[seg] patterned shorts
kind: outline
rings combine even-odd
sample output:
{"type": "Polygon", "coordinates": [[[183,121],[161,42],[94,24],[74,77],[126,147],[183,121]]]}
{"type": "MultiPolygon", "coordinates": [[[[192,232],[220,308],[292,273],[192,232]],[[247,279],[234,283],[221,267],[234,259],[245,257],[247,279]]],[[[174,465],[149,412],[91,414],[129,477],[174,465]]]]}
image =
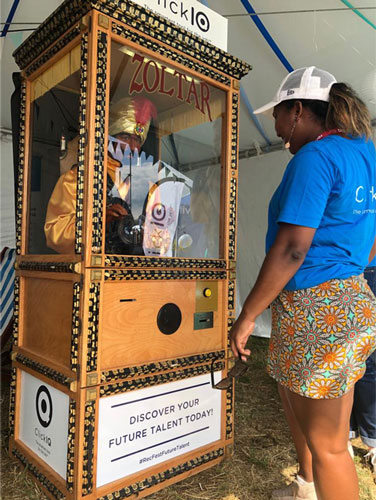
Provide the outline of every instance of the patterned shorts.
{"type": "Polygon", "coordinates": [[[278,383],[303,396],[316,399],[327,399],[338,398],[351,389],[355,382],[364,375],[366,358],[376,349],[376,299],[362,275],[342,280],[333,279],[314,287],[293,291],[283,290],[272,304],[272,330],[268,358],[267,371],[278,383]]]}

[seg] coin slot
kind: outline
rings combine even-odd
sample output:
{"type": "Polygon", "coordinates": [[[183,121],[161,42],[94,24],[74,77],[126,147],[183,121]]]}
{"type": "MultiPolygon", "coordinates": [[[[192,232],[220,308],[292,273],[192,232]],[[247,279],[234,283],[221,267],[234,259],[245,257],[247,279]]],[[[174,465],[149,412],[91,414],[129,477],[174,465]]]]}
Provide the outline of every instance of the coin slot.
{"type": "Polygon", "coordinates": [[[195,313],[194,316],[194,330],[200,330],[204,329],[213,328],[213,312],[204,312],[200,313],[195,313]]]}

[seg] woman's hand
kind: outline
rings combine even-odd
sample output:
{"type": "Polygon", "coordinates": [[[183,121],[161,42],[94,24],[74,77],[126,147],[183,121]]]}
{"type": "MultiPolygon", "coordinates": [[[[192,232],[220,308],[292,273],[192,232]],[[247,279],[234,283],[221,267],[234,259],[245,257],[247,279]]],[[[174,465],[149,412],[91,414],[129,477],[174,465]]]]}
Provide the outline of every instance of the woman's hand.
{"type": "Polygon", "coordinates": [[[248,321],[244,319],[240,316],[231,329],[230,334],[230,343],[232,351],[235,357],[240,358],[244,361],[246,361],[251,352],[249,349],[245,349],[245,346],[249,337],[253,331],[255,326],[255,321],[248,321]]]}
{"type": "Polygon", "coordinates": [[[117,203],[112,205],[108,205],[106,211],[106,222],[107,224],[112,221],[116,219],[118,219],[128,214],[128,211],[121,205],[117,203]]]}

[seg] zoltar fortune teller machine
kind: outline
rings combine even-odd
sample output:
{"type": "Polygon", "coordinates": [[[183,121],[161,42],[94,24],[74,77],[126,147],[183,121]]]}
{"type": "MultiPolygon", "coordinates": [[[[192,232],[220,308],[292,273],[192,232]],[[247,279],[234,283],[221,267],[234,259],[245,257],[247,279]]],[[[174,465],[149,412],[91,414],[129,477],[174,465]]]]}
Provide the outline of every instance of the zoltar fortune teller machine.
{"type": "Polygon", "coordinates": [[[211,385],[225,376],[232,363],[227,334],[235,318],[236,207],[238,180],[238,141],[239,79],[249,71],[250,67],[202,39],[129,0],[66,0],[14,53],[22,72],[21,113],[17,206],[17,248],[15,292],[15,318],[10,411],[10,454],[21,462],[51,500],[141,498],[218,463],[232,451],[234,431],[233,416],[233,386],[221,392],[211,385]]]}

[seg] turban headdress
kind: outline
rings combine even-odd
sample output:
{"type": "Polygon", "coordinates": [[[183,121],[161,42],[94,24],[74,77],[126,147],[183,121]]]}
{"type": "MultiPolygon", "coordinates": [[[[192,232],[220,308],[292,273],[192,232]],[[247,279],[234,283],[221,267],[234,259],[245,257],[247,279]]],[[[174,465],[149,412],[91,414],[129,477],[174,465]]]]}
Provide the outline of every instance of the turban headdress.
{"type": "Polygon", "coordinates": [[[145,141],[149,130],[151,119],[157,117],[157,112],[153,103],[147,98],[140,96],[135,96],[133,97],[125,97],[110,107],[109,134],[113,136],[120,133],[127,133],[132,135],[136,135],[140,138],[142,143],[145,141]]]}

